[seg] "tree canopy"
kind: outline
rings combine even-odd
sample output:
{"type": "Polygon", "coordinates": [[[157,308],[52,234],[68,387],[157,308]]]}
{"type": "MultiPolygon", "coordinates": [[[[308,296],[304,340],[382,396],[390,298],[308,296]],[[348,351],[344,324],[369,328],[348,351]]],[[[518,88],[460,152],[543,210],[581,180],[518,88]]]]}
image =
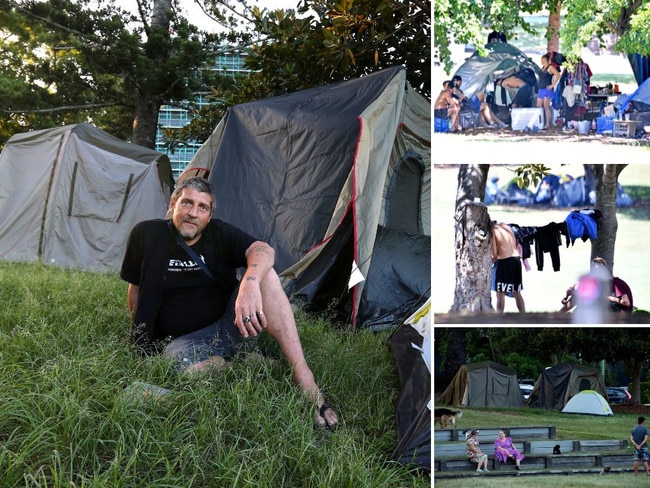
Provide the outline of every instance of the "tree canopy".
{"type": "Polygon", "coordinates": [[[393,65],[406,65],[411,86],[430,96],[430,46],[431,12],[430,1],[378,0],[303,0],[295,10],[271,11],[249,8],[244,0],[233,2],[225,0],[198,2],[220,27],[218,34],[202,32],[180,13],[178,0],[136,0],[137,10],[130,12],[107,0],[0,0],[0,61],[4,69],[0,76],[1,109],[5,116],[0,121],[0,145],[13,133],[82,121],[91,122],[119,137],[151,148],[155,143],[158,110],[162,104],[177,104],[191,99],[196,92],[213,93],[214,106],[199,115],[198,127],[190,128],[184,137],[203,141],[229,105],[352,78],[393,65]],[[256,72],[249,78],[233,79],[213,70],[217,53],[226,49],[238,49],[247,51],[249,68],[256,72]]]}
{"type": "MultiPolygon", "coordinates": [[[[621,53],[650,55],[650,33],[647,28],[650,18],[650,2],[646,0],[565,0],[535,0],[528,2],[520,2],[516,0],[482,0],[477,2],[466,0],[444,0],[435,3],[434,14],[435,31],[434,42],[440,59],[448,72],[452,66],[450,47],[452,43],[464,44],[473,42],[479,49],[486,43],[486,33],[492,30],[503,32],[510,38],[517,28],[521,28],[528,32],[533,32],[532,28],[522,15],[543,12],[554,12],[560,4],[563,14],[560,27],[561,51],[571,57],[576,58],[581,56],[581,48],[586,47],[595,34],[602,41],[604,34],[616,34],[619,38],[613,49],[621,53]]],[[[555,33],[548,31],[542,34],[548,39],[555,33]]]]}

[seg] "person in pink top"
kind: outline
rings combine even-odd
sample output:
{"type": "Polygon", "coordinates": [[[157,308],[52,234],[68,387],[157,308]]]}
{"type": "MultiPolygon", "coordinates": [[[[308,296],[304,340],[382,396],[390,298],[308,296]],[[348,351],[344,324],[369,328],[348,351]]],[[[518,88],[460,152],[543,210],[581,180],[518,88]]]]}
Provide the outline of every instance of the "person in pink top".
{"type": "Polygon", "coordinates": [[[515,464],[515,469],[520,470],[520,461],[524,459],[524,456],[513,445],[511,438],[506,437],[504,430],[500,430],[494,444],[495,448],[494,455],[496,459],[500,462],[506,463],[510,459],[514,460],[515,464]]]}

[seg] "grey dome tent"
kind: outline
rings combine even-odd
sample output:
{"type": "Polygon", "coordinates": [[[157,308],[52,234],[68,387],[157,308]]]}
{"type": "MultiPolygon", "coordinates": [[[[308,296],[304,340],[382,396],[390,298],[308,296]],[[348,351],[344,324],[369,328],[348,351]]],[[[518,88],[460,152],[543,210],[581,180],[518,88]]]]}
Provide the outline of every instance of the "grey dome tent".
{"type": "Polygon", "coordinates": [[[485,45],[487,56],[481,56],[477,50],[458,68],[454,75],[462,76],[462,88],[465,95],[471,97],[481,91],[494,91],[493,83],[498,80],[529,69],[536,78],[540,72],[540,67],[524,53],[516,47],[510,44],[501,42],[493,42],[485,45]]]}
{"type": "Polygon", "coordinates": [[[523,406],[524,398],[519,386],[515,370],[504,365],[491,361],[482,361],[461,366],[447,388],[439,398],[438,403],[444,405],[474,407],[501,407],[510,408],[523,406]]]}
{"type": "Polygon", "coordinates": [[[304,303],[316,310],[335,310],[355,327],[377,328],[399,323],[429,297],[431,260],[430,228],[431,148],[431,104],[408,84],[404,68],[398,67],[382,70],[360,78],[234,106],[226,114],[199,150],[179,179],[194,175],[206,176],[215,188],[217,206],[215,217],[234,224],[255,237],[270,243],[276,249],[276,268],[292,301],[304,303]],[[358,267],[363,281],[350,282],[353,266],[358,267]]]}
{"type": "Polygon", "coordinates": [[[606,389],[598,370],[594,368],[575,363],[568,362],[550,368],[543,371],[537,380],[525,406],[550,409],[561,411],[566,405],[569,399],[581,391],[588,390],[593,390],[606,397],[606,389]]]}
{"type": "Polygon", "coordinates": [[[16,134],[8,140],[0,156],[0,259],[23,262],[39,262],[66,267],[99,270],[117,270],[121,262],[128,233],[138,221],[153,218],[163,218],[168,206],[173,180],[170,162],[166,155],[153,150],[125,142],[89,124],[78,124],[16,134]]]}

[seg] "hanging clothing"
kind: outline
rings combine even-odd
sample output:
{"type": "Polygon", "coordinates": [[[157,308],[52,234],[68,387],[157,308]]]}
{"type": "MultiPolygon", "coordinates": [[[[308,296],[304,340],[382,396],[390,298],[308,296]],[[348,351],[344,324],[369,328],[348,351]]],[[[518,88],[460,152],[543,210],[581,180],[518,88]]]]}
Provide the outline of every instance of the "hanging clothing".
{"type": "Polygon", "coordinates": [[[574,210],[566,217],[565,222],[567,226],[568,235],[572,245],[575,241],[578,237],[584,241],[588,239],[597,239],[598,235],[598,224],[594,217],[597,215],[594,211],[586,212],[574,210]]]}
{"type": "Polygon", "coordinates": [[[566,232],[566,222],[558,223],[552,222],[540,228],[539,226],[535,235],[535,251],[537,267],[539,271],[543,271],[544,259],[544,253],[550,253],[553,268],[555,272],[560,271],[560,259],[559,248],[561,245],[561,235],[566,232]]]}

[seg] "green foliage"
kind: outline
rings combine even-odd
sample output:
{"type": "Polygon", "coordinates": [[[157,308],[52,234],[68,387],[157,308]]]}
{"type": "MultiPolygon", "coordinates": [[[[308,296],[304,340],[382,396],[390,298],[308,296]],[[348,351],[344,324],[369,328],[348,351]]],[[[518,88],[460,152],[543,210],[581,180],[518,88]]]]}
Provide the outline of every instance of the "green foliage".
{"type": "MultiPolygon", "coordinates": [[[[642,404],[646,404],[650,403],[650,382],[641,382],[640,385],[640,401],[642,404]]],[[[628,387],[631,388],[632,384],[628,387]]]]}
{"type": "Polygon", "coordinates": [[[505,33],[508,37],[519,28],[527,32],[532,32],[533,28],[520,14],[528,13],[532,14],[538,12],[554,2],[539,0],[521,2],[517,0],[483,0],[479,1],[465,0],[446,0],[434,3],[434,44],[447,73],[451,71],[452,67],[451,52],[450,47],[452,43],[461,44],[473,43],[480,52],[487,41],[487,35],[490,31],[495,30],[505,33]]]}
{"type": "Polygon", "coordinates": [[[261,10],[256,6],[251,11],[251,19],[256,41],[247,48],[246,67],[253,71],[249,76],[234,78],[234,85],[217,80],[211,87],[212,104],[199,110],[195,119],[186,127],[176,132],[175,137],[178,141],[206,139],[230,106],[358,77],[384,68],[400,65],[406,66],[409,83],[423,95],[431,97],[431,22],[430,2],[405,2],[378,0],[346,0],[335,2],[328,0],[303,0],[296,10],[261,10]]]}
{"type": "Polygon", "coordinates": [[[517,183],[520,188],[528,187],[532,184],[535,188],[541,180],[551,172],[552,169],[543,164],[524,164],[517,167],[515,171],[517,178],[517,183]]]}
{"type": "Polygon", "coordinates": [[[403,466],[385,462],[396,445],[394,402],[398,388],[394,362],[387,346],[388,333],[352,333],[336,329],[321,318],[299,313],[297,317],[305,354],[321,386],[341,420],[341,428],[332,433],[313,428],[312,419],[315,410],[292,383],[290,371],[275,342],[263,337],[259,347],[266,355],[252,355],[233,362],[231,367],[217,374],[179,375],[160,357],[144,359],[135,354],[127,342],[129,322],[125,298],[127,285],[114,273],[92,273],[50,267],[0,262],[0,408],[0,470],[3,487],[105,486],[130,488],[155,486],[202,487],[212,486],[313,487],[349,486],[387,488],[396,486],[424,488],[431,480],[412,476],[403,466]],[[172,392],[162,397],[146,397],[126,388],[140,381],[167,388],[172,392]]]}

